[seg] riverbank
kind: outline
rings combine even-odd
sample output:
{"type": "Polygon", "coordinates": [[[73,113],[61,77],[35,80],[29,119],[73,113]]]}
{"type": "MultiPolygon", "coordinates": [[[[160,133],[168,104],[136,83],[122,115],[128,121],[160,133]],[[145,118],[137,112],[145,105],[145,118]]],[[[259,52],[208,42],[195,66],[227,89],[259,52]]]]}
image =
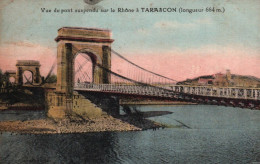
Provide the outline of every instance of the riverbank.
{"type": "Polygon", "coordinates": [[[16,103],[14,104],[0,104],[0,111],[3,110],[43,110],[45,109],[43,105],[42,104],[38,105],[32,104],[20,103],[16,103]]]}
{"type": "Polygon", "coordinates": [[[79,118],[67,118],[59,121],[48,118],[44,119],[33,120],[21,121],[0,121],[0,132],[11,132],[20,133],[43,134],[67,133],[81,133],[93,132],[116,131],[139,131],[147,129],[154,129],[162,127],[164,128],[164,126],[160,124],[150,120],[146,119],[141,119],[133,117],[128,117],[124,116],[117,118],[107,115],[102,117],[88,120],[83,120],[79,118]]]}

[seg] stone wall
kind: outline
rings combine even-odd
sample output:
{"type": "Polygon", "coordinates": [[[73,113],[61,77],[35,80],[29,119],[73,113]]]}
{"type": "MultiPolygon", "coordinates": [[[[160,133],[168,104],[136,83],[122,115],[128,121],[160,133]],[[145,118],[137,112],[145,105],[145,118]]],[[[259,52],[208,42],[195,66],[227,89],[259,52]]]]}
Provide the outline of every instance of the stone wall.
{"type": "Polygon", "coordinates": [[[97,118],[107,114],[114,115],[118,115],[119,113],[119,99],[115,97],[111,96],[96,94],[84,92],[78,93],[80,92],[73,92],[73,94],[71,103],[70,105],[64,94],[53,92],[55,91],[49,91],[47,92],[46,93],[46,105],[48,112],[48,116],[52,118],[59,119],[65,118],[67,114],[80,116],[86,119],[93,118],[97,118]]]}

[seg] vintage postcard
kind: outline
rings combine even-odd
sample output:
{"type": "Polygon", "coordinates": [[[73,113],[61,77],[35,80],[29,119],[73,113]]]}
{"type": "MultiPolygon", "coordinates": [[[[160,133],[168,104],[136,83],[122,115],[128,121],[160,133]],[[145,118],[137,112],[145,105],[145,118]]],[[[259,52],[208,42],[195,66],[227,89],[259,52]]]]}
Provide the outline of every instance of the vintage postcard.
{"type": "Polygon", "coordinates": [[[161,0],[50,0],[0,0],[0,163],[117,163],[199,163],[260,163],[260,0],[161,0]]]}

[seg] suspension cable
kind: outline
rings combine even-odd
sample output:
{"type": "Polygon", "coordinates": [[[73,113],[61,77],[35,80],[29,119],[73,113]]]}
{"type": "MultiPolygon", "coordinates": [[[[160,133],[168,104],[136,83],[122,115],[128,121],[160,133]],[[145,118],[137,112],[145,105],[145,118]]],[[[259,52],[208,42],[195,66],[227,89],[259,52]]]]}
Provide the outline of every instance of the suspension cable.
{"type": "Polygon", "coordinates": [[[50,70],[47,75],[43,83],[47,83],[45,82],[50,78],[51,74],[52,73],[54,69],[57,64],[57,58],[56,58],[53,63],[50,70]]]}
{"type": "Polygon", "coordinates": [[[156,73],[148,70],[134,63],[127,59],[123,56],[121,55],[117,52],[112,49],[111,48],[111,52],[112,52],[119,57],[131,64],[145,71],[160,77],[162,77],[169,80],[176,82],[178,82],[176,80],[166,77],[162,75],[156,73]]]}
{"type": "Polygon", "coordinates": [[[106,68],[99,64],[97,64],[95,65],[102,69],[106,71],[107,72],[112,73],[110,74],[117,76],[115,77],[119,77],[125,80],[132,82],[136,84],[139,84],[143,86],[147,86],[155,88],[162,89],[167,91],[171,91],[171,92],[173,91],[162,87],[156,86],[149,84],[137,81],[126,77],[112,71],[106,68]]]}

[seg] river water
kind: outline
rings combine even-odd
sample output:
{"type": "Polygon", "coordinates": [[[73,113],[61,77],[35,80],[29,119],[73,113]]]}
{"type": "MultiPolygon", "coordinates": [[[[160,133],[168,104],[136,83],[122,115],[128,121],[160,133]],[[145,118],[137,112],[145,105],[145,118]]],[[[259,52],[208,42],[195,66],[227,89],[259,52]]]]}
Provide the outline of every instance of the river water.
{"type": "MultiPolygon", "coordinates": [[[[214,163],[260,163],[260,111],[237,108],[208,105],[187,105],[185,106],[136,106],[139,110],[148,112],[155,111],[167,111],[172,113],[166,115],[151,117],[149,119],[169,125],[173,127],[180,125],[180,128],[171,128],[131,132],[110,132],[79,134],[54,134],[36,135],[28,134],[24,135],[18,134],[4,133],[0,135],[0,163],[84,163],[153,163],[214,163]]],[[[39,111],[35,112],[21,111],[18,113],[15,111],[6,111],[0,113],[0,121],[6,120],[27,119],[36,119],[44,117],[44,112],[39,111]]]]}

